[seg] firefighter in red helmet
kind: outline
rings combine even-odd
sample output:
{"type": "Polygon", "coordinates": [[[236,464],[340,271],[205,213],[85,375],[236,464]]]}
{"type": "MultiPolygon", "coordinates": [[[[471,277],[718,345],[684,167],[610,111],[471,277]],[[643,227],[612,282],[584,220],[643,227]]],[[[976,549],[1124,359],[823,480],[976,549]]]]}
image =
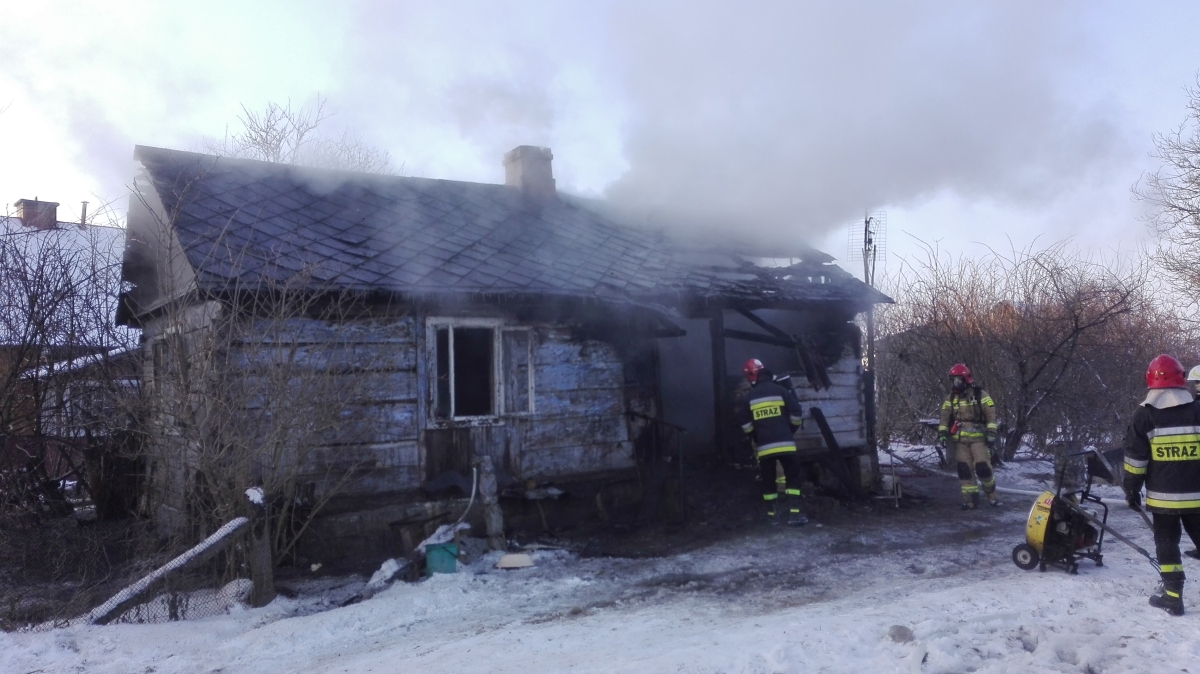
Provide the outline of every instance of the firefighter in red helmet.
{"type": "Polygon", "coordinates": [[[750,359],[744,365],[743,372],[752,386],[740,411],[741,429],[754,440],[756,455],[760,466],[764,501],[767,506],[767,515],[769,523],[778,524],[782,510],[776,507],[778,496],[776,477],[776,462],[783,467],[786,481],[785,492],[789,514],[787,524],[802,525],[808,522],[800,507],[799,465],[796,459],[797,449],[793,435],[802,424],[802,410],[794,392],[774,381],[772,374],[759,359],[750,359]]]}
{"type": "Polygon", "coordinates": [[[1146,373],[1147,397],[1135,412],[1124,441],[1125,458],[1123,487],[1129,507],[1140,510],[1142,503],[1141,490],[1145,486],[1145,507],[1153,513],[1153,528],[1162,588],[1149,598],[1149,604],[1176,616],[1184,615],[1182,592],[1185,578],[1179,544],[1184,530],[1195,540],[1200,533],[1200,431],[1200,407],[1186,387],[1183,366],[1174,358],[1164,353],[1151,362],[1146,373]]]}
{"type": "Polygon", "coordinates": [[[952,440],[964,510],[976,509],[979,505],[981,489],[992,507],[998,507],[1000,503],[995,495],[996,483],[990,460],[990,449],[994,447],[997,434],[995,403],[987,392],[974,384],[970,369],[964,363],[957,363],[948,371],[951,387],[950,394],[942,404],[938,432],[939,445],[945,450],[952,440]]]}

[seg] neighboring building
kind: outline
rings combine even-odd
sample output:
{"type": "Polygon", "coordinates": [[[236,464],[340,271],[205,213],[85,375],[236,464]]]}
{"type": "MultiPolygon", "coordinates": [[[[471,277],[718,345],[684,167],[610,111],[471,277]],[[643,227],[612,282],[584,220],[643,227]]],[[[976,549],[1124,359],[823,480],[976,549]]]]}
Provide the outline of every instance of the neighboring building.
{"type": "MultiPolygon", "coordinates": [[[[663,420],[691,427],[689,451],[729,454],[740,440],[728,434],[731,378],[739,374],[743,351],[725,339],[749,340],[777,371],[799,371],[821,391],[801,398],[843,396],[831,418],[849,463],[866,469],[864,401],[854,318],[872,303],[889,301],[812,250],[791,267],[763,268],[735,254],[689,251],[649,231],[617,223],[588,201],[556,193],[548,149],[522,146],[505,155],[506,185],[339,172],[140,147],[124,269],[130,289],[120,319],[145,331],[145,376],[172,377],[164,361],[167,308],[184,306],[191,331],[201,336],[214,315],[269,303],[272,289],[301,276],[314,292],[352,294],[366,309],[354,323],[355,343],[342,345],[357,375],[377,383],[341,437],[330,437],[325,457],[357,456],[363,472],[330,506],[315,532],[346,554],[362,549],[362,540],[389,541],[389,525],[411,521],[432,508],[422,487],[451,470],[469,475],[471,458],[486,454],[515,483],[551,481],[592,498],[607,485],[636,485],[636,470],[654,450],[646,429],[663,420]]],[[[159,521],[180,526],[186,520],[189,467],[165,439],[151,476],[159,521]]],[[[297,315],[294,327],[318,340],[335,326],[297,315]]]]}
{"type": "Polygon", "coordinates": [[[0,217],[0,439],[0,488],[12,502],[14,493],[34,488],[42,502],[56,494],[40,494],[57,480],[70,478],[72,472],[83,472],[87,442],[103,443],[100,433],[86,435],[77,429],[67,432],[62,424],[68,403],[65,372],[75,381],[73,390],[96,389],[84,379],[95,379],[110,354],[136,345],[137,332],[114,324],[120,288],[120,266],[125,234],[124,229],[83,223],[58,221],[57,203],[25,199],[16,202],[16,215],[0,217]]]}

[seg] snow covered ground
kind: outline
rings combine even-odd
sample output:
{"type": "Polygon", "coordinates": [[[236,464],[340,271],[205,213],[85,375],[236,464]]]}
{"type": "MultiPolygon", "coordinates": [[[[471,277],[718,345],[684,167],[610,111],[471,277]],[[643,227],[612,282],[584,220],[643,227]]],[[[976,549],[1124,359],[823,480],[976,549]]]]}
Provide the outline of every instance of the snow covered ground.
{"type": "MultiPolygon", "coordinates": [[[[1009,560],[1012,547],[1023,540],[1024,521],[1033,498],[1007,497],[1004,509],[964,513],[956,509],[955,483],[941,477],[906,482],[906,490],[934,496],[923,505],[900,510],[845,511],[797,531],[756,526],[689,553],[651,559],[583,558],[562,550],[535,551],[535,568],[513,571],[494,570],[495,555],[485,556],[457,574],[392,587],[361,603],[325,611],[362,586],[363,579],[312,581],[307,595],[211,619],[167,624],[69,628],[41,634],[0,634],[0,673],[331,672],[865,672],[1200,672],[1200,582],[1185,589],[1185,599],[1195,610],[1180,619],[1145,604],[1158,579],[1147,561],[1114,540],[1107,544],[1104,567],[1082,563],[1079,574],[1022,572],[1009,560]],[[896,624],[911,629],[913,640],[899,644],[888,635],[896,624]]],[[[1132,511],[1114,504],[1110,523],[1146,547],[1152,547],[1148,529],[1132,511]]],[[[1013,464],[999,473],[1000,483],[1035,489],[1037,470],[1013,464]]],[[[1186,569],[1200,579],[1200,564],[1188,559],[1186,569]]]]}

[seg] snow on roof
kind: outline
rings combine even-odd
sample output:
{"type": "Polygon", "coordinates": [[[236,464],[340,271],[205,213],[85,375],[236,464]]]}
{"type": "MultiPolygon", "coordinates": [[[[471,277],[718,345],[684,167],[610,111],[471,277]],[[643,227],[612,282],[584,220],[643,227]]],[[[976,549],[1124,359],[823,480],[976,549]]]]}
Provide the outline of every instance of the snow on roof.
{"type": "Polygon", "coordinates": [[[120,272],[125,240],[125,229],[106,226],[81,226],[77,223],[60,222],[52,229],[37,229],[25,226],[19,218],[0,216],[0,344],[16,344],[29,339],[31,294],[41,301],[43,307],[51,306],[55,294],[61,294],[61,302],[52,313],[55,323],[40,339],[52,346],[76,346],[109,349],[127,344],[134,333],[125,328],[113,325],[121,287],[120,272]]]}

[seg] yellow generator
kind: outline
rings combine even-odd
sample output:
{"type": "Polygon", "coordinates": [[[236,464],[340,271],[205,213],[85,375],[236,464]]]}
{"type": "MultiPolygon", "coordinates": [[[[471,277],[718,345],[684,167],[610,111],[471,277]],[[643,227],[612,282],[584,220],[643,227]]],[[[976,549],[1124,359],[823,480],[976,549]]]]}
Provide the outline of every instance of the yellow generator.
{"type": "Polygon", "coordinates": [[[1012,558],[1015,564],[1025,571],[1037,567],[1044,572],[1048,566],[1057,566],[1072,574],[1078,573],[1078,562],[1084,559],[1092,559],[1098,567],[1103,565],[1102,548],[1106,532],[1135,549],[1157,566],[1157,560],[1146,551],[1107,526],[1108,506],[1090,492],[1095,478],[1115,484],[1115,474],[1105,457],[1094,448],[1069,455],[1059,469],[1056,492],[1044,492],[1035,500],[1026,523],[1026,541],[1013,549],[1012,558]],[[1063,485],[1068,464],[1079,457],[1085,457],[1085,482],[1081,490],[1064,492],[1063,485]]]}

